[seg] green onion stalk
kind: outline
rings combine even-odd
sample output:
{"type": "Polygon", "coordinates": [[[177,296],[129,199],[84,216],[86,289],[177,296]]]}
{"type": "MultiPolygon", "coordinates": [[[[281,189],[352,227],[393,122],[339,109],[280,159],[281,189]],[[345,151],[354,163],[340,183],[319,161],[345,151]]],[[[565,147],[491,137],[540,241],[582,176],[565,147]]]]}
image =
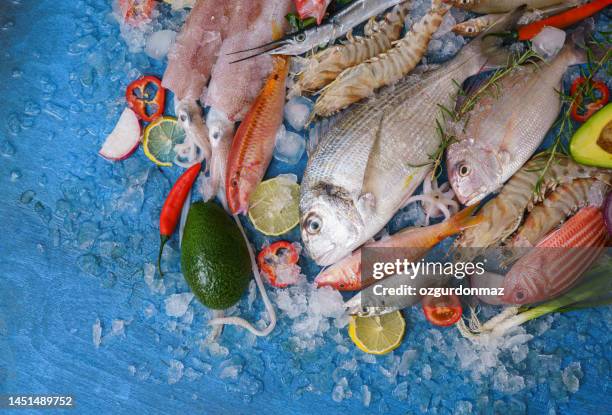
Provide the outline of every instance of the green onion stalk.
{"type": "Polygon", "coordinates": [[[606,263],[590,270],[585,277],[586,281],[565,294],[559,297],[536,306],[526,306],[520,307],[512,306],[506,308],[500,313],[484,323],[480,323],[475,312],[472,312],[467,324],[464,320],[458,321],[457,326],[461,334],[468,339],[476,341],[484,335],[495,337],[501,337],[512,328],[520,326],[526,322],[554,312],[566,312],[581,309],[602,306],[612,304],[612,298],[610,294],[612,279],[612,260],[608,260],[606,263]]]}

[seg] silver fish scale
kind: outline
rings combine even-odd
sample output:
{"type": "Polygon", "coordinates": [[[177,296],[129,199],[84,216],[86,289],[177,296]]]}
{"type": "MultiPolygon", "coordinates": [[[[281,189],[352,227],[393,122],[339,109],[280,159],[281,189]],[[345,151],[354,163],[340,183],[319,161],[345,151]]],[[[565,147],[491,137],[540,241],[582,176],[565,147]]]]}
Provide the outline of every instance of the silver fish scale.
{"type": "Polygon", "coordinates": [[[429,166],[418,166],[431,162],[430,157],[440,145],[440,138],[436,130],[435,118],[441,113],[438,104],[450,106],[456,81],[460,83],[479,69],[486,59],[479,53],[480,43],[476,41],[463,49],[459,55],[441,68],[426,74],[421,78],[409,77],[386,89],[362,104],[354,105],[340,114],[337,120],[310,159],[302,182],[300,205],[302,213],[308,209],[317,194],[313,189],[321,182],[342,188],[356,198],[365,193],[372,193],[376,199],[375,214],[370,218],[365,218],[366,229],[355,247],[369,239],[385,225],[407,197],[411,195],[421,182],[428,170],[429,166]]]}

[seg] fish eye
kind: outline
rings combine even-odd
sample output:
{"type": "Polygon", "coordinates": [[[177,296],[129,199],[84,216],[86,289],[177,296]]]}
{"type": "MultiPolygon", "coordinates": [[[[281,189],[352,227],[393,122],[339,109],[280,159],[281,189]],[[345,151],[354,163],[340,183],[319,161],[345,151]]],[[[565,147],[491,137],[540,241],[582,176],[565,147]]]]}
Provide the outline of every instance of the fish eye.
{"type": "Polygon", "coordinates": [[[475,31],[476,30],[472,27],[467,27],[466,29],[467,33],[474,33],[475,31]]]}
{"type": "Polygon", "coordinates": [[[305,41],[306,37],[307,36],[303,33],[300,33],[295,36],[295,40],[300,43],[305,41]]]}
{"type": "Polygon", "coordinates": [[[314,235],[318,234],[320,231],[322,226],[321,221],[319,217],[315,215],[312,215],[307,218],[305,222],[304,227],[307,233],[314,235]]]}
{"type": "Polygon", "coordinates": [[[516,299],[520,301],[522,301],[523,300],[525,296],[523,292],[521,291],[517,291],[515,294],[516,299]]]}
{"type": "Polygon", "coordinates": [[[460,177],[465,177],[469,175],[471,171],[470,167],[466,164],[463,163],[458,166],[458,173],[460,177]]]}

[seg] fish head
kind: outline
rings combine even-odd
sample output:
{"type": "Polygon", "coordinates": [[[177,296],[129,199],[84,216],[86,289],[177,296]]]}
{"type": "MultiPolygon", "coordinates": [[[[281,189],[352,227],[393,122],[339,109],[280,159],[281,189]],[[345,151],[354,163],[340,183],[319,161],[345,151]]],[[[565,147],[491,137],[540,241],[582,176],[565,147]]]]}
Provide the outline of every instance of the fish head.
{"type": "Polygon", "coordinates": [[[487,148],[476,146],[473,140],[466,139],[453,144],[449,148],[447,155],[447,169],[449,181],[458,200],[464,205],[473,205],[479,202],[498,187],[496,178],[497,178],[501,169],[499,160],[493,152],[487,148]]]}
{"type": "Polygon", "coordinates": [[[277,42],[277,46],[268,53],[272,54],[296,56],[301,55],[311,50],[318,45],[324,43],[329,37],[329,28],[325,26],[316,26],[287,35],[277,42]]]}
{"type": "Polygon", "coordinates": [[[501,300],[507,304],[516,304],[514,305],[530,304],[538,301],[542,296],[540,286],[537,282],[543,278],[542,274],[543,266],[542,262],[536,259],[528,263],[521,261],[515,264],[505,277],[503,285],[504,289],[504,294],[501,300]]]}
{"type": "Polygon", "coordinates": [[[300,228],[302,240],[307,253],[316,263],[323,266],[334,264],[351,252],[363,234],[365,226],[359,210],[355,203],[351,200],[340,196],[325,193],[316,195],[309,199],[307,204],[302,198],[300,209],[301,213],[300,220],[300,228]]]}

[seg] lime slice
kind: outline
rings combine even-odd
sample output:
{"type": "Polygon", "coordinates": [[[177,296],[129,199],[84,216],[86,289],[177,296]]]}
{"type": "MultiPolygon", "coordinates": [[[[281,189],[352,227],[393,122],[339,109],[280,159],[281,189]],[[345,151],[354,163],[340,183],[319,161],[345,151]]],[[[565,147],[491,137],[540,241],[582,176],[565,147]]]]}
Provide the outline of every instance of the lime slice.
{"type": "Polygon", "coordinates": [[[176,154],[174,150],[175,145],[183,142],[185,138],[185,131],[177,124],[177,118],[166,116],[156,119],[147,126],[144,132],[143,141],[144,152],[149,159],[158,165],[163,166],[171,166],[176,154]]]}
{"type": "Polygon", "coordinates": [[[366,353],[380,355],[389,353],[400,345],[405,332],[405,321],[400,311],[394,312],[374,317],[352,317],[349,326],[349,336],[359,349],[366,353]]]}
{"type": "Polygon", "coordinates": [[[271,236],[277,236],[286,233],[299,223],[299,210],[298,206],[299,196],[299,187],[294,176],[281,175],[275,178],[270,179],[259,184],[250,198],[249,205],[248,216],[256,229],[263,234],[271,236]]]}

